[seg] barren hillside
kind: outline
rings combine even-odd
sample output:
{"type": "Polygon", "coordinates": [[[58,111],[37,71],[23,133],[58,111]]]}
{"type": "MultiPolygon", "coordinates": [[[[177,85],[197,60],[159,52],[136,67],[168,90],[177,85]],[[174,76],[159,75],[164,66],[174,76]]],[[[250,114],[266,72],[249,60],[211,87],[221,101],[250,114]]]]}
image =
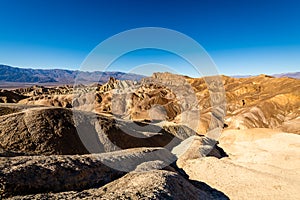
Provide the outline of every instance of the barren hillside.
{"type": "Polygon", "coordinates": [[[138,82],[111,78],[107,83],[87,85],[81,84],[49,87],[39,86],[0,91],[0,188],[1,198],[18,199],[79,199],[83,198],[91,199],[211,199],[296,199],[299,195],[299,161],[300,80],[289,78],[276,78],[264,75],[246,78],[217,77],[193,78],[167,73],[156,73],[138,82]]]}
{"type": "MultiPolygon", "coordinates": [[[[21,90],[14,90],[9,92],[14,94],[9,96],[11,100],[6,102],[18,102],[21,104],[31,104],[51,106],[70,107],[76,107],[83,110],[111,114],[124,118],[136,120],[166,120],[187,125],[199,132],[204,133],[224,123],[225,127],[238,129],[259,128],[273,128],[282,130],[286,132],[299,133],[300,127],[300,90],[300,80],[291,78],[278,78],[262,75],[256,77],[242,78],[234,78],[222,76],[223,85],[216,86],[220,91],[212,91],[211,85],[216,82],[213,77],[203,78],[191,78],[165,73],[156,73],[152,77],[143,79],[140,83],[137,84],[131,81],[123,81],[110,79],[106,84],[80,87],[81,91],[75,91],[69,86],[52,88],[38,87],[33,87],[21,90]],[[225,95],[224,102],[219,103],[217,110],[211,106],[216,104],[212,94],[215,95],[225,95]],[[222,94],[224,88],[226,92],[222,94]]],[[[4,95],[8,91],[2,91],[4,95]]]]}

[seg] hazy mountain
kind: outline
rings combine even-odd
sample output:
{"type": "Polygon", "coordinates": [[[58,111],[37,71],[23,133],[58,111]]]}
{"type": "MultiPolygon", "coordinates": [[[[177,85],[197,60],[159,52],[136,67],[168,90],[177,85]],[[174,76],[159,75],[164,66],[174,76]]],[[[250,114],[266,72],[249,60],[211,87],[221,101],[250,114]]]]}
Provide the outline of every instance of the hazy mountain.
{"type": "Polygon", "coordinates": [[[0,81],[5,82],[43,83],[73,83],[76,79],[82,82],[95,82],[99,81],[100,83],[107,82],[111,76],[120,80],[139,80],[145,76],[136,74],[120,72],[103,72],[99,71],[91,72],[84,72],[76,70],[52,69],[39,69],[21,68],[13,67],[5,65],[0,65],[0,81]]]}
{"type": "Polygon", "coordinates": [[[275,74],[272,76],[277,77],[288,77],[293,78],[300,79],[300,72],[290,72],[292,73],[287,73],[275,74]]]}
{"type": "MultiPolygon", "coordinates": [[[[275,74],[271,75],[271,76],[279,78],[283,77],[287,77],[292,78],[300,79],[300,72],[291,72],[289,73],[285,73],[275,74]]],[[[237,78],[247,78],[255,76],[256,75],[233,75],[230,77],[237,78]]]]}
{"type": "Polygon", "coordinates": [[[232,75],[229,77],[236,78],[247,78],[252,76],[250,75],[232,75]]]}

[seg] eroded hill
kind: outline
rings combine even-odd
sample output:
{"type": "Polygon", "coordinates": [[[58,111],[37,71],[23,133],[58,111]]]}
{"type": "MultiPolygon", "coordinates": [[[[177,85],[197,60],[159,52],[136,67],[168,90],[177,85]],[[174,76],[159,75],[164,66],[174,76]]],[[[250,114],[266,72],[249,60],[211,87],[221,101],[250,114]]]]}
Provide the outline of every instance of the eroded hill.
{"type": "Polygon", "coordinates": [[[276,78],[263,75],[249,78],[211,77],[197,79],[166,73],[156,73],[151,77],[145,78],[139,82],[111,79],[104,84],[47,87],[39,86],[10,90],[1,90],[0,119],[0,197],[14,199],[93,199],[97,198],[138,199],[227,199],[296,199],[299,195],[299,135],[289,133],[299,133],[299,80],[290,78],[276,78]],[[213,137],[220,137],[219,145],[213,137]],[[220,128],[225,130],[218,134],[220,128]]]}
{"type": "Polygon", "coordinates": [[[70,86],[65,86],[48,88],[39,86],[23,89],[18,89],[10,91],[1,91],[4,97],[6,93],[10,93],[7,98],[1,98],[10,100],[5,102],[17,102],[20,104],[29,104],[64,107],[70,108],[75,107],[82,110],[113,115],[123,118],[135,120],[165,120],[177,123],[182,123],[199,132],[204,133],[216,127],[222,126],[237,129],[260,128],[271,128],[280,129],[287,132],[299,133],[300,127],[300,90],[300,80],[291,78],[278,78],[262,75],[256,77],[242,78],[234,78],[223,76],[218,80],[213,77],[201,78],[192,78],[166,73],[156,73],[151,77],[145,78],[139,83],[131,81],[122,81],[111,78],[107,83],[102,85],[96,84],[89,86],[76,85],[76,90],[70,86]]]}

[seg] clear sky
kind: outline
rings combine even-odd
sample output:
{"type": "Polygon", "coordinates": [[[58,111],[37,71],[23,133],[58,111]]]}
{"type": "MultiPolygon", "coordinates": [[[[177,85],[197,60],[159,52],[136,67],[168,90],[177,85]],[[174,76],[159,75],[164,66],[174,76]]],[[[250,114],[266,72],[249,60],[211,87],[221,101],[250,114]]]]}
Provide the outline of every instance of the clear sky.
{"type": "MultiPolygon", "coordinates": [[[[210,55],[216,64],[220,73],[229,75],[244,74],[270,74],[286,72],[300,71],[300,0],[196,0],[192,1],[184,0],[54,0],[0,0],[0,63],[13,66],[37,68],[59,68],[78,69],[82,62],[92,49],[102,41],[115,34],[129,29],[141,27],[162,27],[176,30],[190,36],[202,45],[210,55]]],[[[185,63],[177,60],[170,55],[153,51],[131,53],[127,59],[121,58],[115,65],[114,70],[126,71],[129,66],[146,62],[160,63],[164,64],[164,59],[168,59],[179,72],[185,63]]]]}

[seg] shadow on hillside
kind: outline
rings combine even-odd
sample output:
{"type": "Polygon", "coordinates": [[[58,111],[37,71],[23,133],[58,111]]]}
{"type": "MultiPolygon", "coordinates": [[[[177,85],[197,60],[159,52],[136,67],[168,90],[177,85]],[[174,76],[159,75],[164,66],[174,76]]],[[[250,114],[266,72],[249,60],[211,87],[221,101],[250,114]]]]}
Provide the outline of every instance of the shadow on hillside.
{"type": "Polygon", "coordinates": [[[205,192],[210,194],[213,199],[224,200],[229,200],[229,197],[227,196],[222,192],[216,189],[211,187],[207,184],[203,182],[194,180],[189,180],[190,183],[199,189],[205,192]]]}
{"type": "Polygon", "coordinates": [[[213,199],[223,200],[227,200],[230,198],[227,196],[222,192],[216,189],[211,187],[207,184],[204,182],[193,180],[189,179],[189,175],[187,174],[186,173],[183,169],[178,167],[176,163],[177,162],[173,162],[173,163],[169,165],[174,168],[177,172],[179,174],[189,181],[189,182],[197,188],[209,194],[212,198],[213,199]]]}

